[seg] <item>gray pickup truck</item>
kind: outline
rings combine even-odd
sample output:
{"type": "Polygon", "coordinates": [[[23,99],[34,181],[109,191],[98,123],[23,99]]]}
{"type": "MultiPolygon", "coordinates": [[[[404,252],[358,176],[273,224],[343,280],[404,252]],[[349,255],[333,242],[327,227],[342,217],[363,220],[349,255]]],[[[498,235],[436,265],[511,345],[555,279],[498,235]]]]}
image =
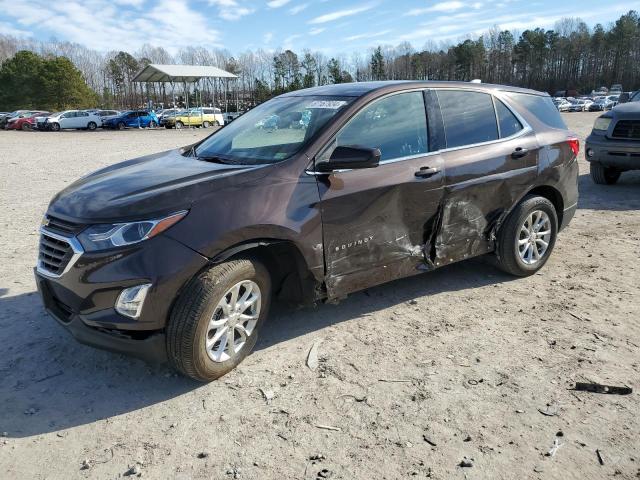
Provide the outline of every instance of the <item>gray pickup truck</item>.
{"type": "Polygon", "coordinates": [[[610,111],[605,113],[596,119],[592,132],[586,140],[586,147],[585,154],[586,160],[590,162],[590,171],[593,181],[598,184],[616,184],[622,172],[640,169],[640,92],[636,92],[629,102],[617,106],[610,111]]]}

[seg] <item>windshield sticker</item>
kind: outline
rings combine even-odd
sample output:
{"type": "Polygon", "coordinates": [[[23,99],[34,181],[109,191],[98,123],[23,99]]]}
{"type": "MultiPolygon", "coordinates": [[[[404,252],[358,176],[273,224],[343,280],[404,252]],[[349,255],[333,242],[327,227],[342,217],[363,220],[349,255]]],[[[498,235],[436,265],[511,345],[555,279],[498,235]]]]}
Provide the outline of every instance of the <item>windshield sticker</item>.
{"type": "Polygon", "coordinates": [[[315,100],[310,103],[306,108],[327,109],[337,109],[347,104],[347,101],[331,100],[315,100]]]}

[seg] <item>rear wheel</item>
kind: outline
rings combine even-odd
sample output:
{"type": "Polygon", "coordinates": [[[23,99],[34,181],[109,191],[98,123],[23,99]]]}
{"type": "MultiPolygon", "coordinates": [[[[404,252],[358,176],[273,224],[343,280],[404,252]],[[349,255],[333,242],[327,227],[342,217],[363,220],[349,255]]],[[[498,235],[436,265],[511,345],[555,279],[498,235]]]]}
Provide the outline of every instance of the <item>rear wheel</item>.
{"type": "Polygon", "coordinates": [[[176,129],[182,129],[184,126],[183,122],[179,121],[178,120],[175,124],[176,129]]]}
{"type": "Polygon", "coordinates": [[[87,126],[88,130],[92,131],[96,130],[97,126],[98,125],[94,122],[92,121],[90,122],[89,122],[87,126]]]}
{"type": "Polygon", "coordinates": [[[557,214],[554,206],[548,199],[538,196],[526,196],[509,215],[499,231],[497,251],[500,268],[506,272],[518,276],[527,276],[533,274],[542,268],[548,259],[555,244],[558,228],[557,214]]]}
{"type": "Polygon", "coordinates": [[[199,275],[190,281],[177,301],[172,311],[167,329],[167,351],[171,365],[185,375],[200,381],[212,381],[231,371],[249,354],[255,345],[259,331],[267,316],[271,297],[271,280],[266,268],[259,262],[247,259],[236,259],[217,265],[199,275]]]}
{"type": "Polygon", "coordinates": [[[213,125],[214,127],[218,127],[220,125],[218,121],[216,120],[214,120],[213,125]]]}
{"type": "Polygon", "coordinates": [[[611,167],[605,167],[601,164],[597,162],[590,162],[590,174],[593,181],[597,184],[606,185],[610,185],[615,184],[618,180],[621,174],[621,172],[611,167]]]}
{"type": "Polygon", "coordinates": [[[208,128],[210,127],[210,123],[208,121],[204,121],[202,125],[203,128],[208,128]]]}

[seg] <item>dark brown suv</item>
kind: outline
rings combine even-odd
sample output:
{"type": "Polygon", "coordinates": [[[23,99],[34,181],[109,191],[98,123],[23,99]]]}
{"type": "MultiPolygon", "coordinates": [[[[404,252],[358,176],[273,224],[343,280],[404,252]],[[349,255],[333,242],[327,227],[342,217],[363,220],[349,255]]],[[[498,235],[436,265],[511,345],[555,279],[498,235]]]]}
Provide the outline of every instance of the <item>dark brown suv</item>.
{"type": "Polygon", "coordinates": [[[53,198],[42,225],[36,279],[47,310],[81,342],[154,360],[166,360],[186,375],[207,382],[233,369],[253,349],[273,297],[308,304],[329,300],[397,278],[429,271],[450,263],[493,252],[504,270],[519,277],[537,272],[549,258],[559,230],[568,224],[577,207],[578,142],[565,126],[548,95],[524,89],[469,83],[429,82],[377,82],[326,86],[289,93],[264,103],[197,144],[116,164],[78,180],[53,198]]]}

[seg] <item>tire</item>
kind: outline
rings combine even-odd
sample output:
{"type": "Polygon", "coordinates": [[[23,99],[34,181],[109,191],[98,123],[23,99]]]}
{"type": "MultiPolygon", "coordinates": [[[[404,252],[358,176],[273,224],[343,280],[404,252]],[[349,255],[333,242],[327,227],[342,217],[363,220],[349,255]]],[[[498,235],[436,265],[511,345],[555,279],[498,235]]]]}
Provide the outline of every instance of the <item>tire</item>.
{"type": "Polygon", "coordinates": [[[50,124],[50,128],[51,130],[56,132],[60,131],[60,127],[59,123],[55,122],[50,124]]]}
{"type": "Polygon", "coordinates": [[[172,128],[171,125],[167,124],[165,124],[165,128],[167,129],[171,129],[172,128]]]}
{"type": "Polygon", "coordinates": [[[88,123],[87,128],[88,130],[93,131],[97,129],[97,125],[94,121],[88,123]]]}
{"type": "Polygon", "coordinates": [[[499,231],[497,239],[498,243],[496,251],[500,268],[511,275],[524,277],[534,274],[544,266],[553,250],[558,232],[558,222],[557,213],[553,204],[546,198],[532,195],[528,195],[519,203],[509,215],[499,231]],[[545,219],[546,214],[546,221],[539,230],[529,228],[527,232],[533,230],[534,236],[527,238],[523,231],[529,221],[535,225],[540,221],[545,219]],[[537,237],[537,232],[542,233],[548,231],[548,235],[537,237]],[[528,242],[521,245],[522,240],[528,240],[528,242]],[[538,259],[534,254],[540,254],[538,259]],[[541,255],[539,251],[544,248],[541,255]],[[524,252],[524,258],[520,253],[524,252]],[[547,244],[546,249],[543,243],[547,244]]]}
{"type": "Polygon", "coordinates": [[[25,123],[22,124],[21,129],[21,130],[26,131],[30,131],[32,128],[30,124],[25,122],[25,123]]]}
{"type": "MultiPolygon", "coordinates": [[[[265,267],[257,261],[241,258],[219,264],[193,278],[187,285],[175,303],[170,316],[166,337],[169,363],[179,372],[198,381],[206,382],[214,380],[226,374],[238,365],[251,351],[255,345],[260,329],[268,314],[271,296],[271,279],[265,267]],[[223,317],[217,322],[222,322],[224,318],[230,319],[232,315],[224,314],[221,303],[230,304],[230,290],[242,283],[258,285],[259,300],[243,311],[251,314],[257,304],[258,311],[252,329],[250,320],[245,321],[245,331],[250,331],[240,349],[233,353],[227,344],[228,337],[224,333],[224,326],[212,327],[209,322],[215,317],[223,317]],[[206,347],[207,338],[215,342],[206,347]],[[216,340],[217,335],[222,335],[216,340]]],[[[227,320],[237,322],[232,330],[226,329],[234,332],[235,344],[242,341],[238,328],[241,320],[227,320]]],[[[251,290],[239,288],[239,296],[245,295],[247,291],[255,293],[257,289],[253,285],[251,290]]]]}
{"type": "Polygon", "coordinates": [[[119,130],[123,130],[127,127],[126,126],[124,122],[119,122],[117,125],[117,129],[119,130]]]}
{"type": "Polygon", "coordinates": [[[157,125],[155,121],[152,120],[149,125],[149,128],[156,128],[157,125]]]}
{"type": "Polygon", "coordinates": [[[612,185],[616,183],[620,177],[621,172],[611,167],[605,167],[601,164],[597,162],[590,162],[590,174],[592,179],[596,184],[603,185],[612,185]]]}
{"type": "Polygon", "coordinates": [[[175,128],[178,129],[182,129],[184,126],[183,122],[179,121],[178,120],[175,124],[175,128]]]}
{"type": "Polygon", "coordinates": [[[204,121],[202,125],[203,128],[208,128],[210,127],[210,123],[208,121],[204,121]]]}
{"type": "Polygon", "coordinates": [[[216,120],[214,120],[213,125],[215,127],[219,127],[220,125],[218,121],[216,120]]]}

